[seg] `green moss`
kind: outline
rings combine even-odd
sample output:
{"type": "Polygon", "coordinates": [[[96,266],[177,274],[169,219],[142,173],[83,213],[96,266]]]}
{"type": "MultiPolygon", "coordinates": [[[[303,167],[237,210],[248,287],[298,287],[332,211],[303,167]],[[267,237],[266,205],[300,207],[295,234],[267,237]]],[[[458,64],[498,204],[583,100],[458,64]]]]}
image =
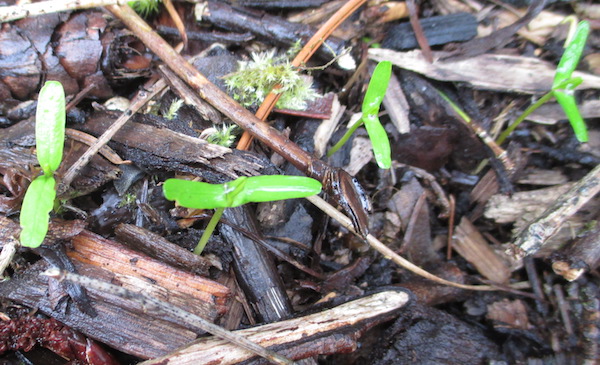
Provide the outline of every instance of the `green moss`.
{"type": "Polygon", "coordinates": [[[307,101],[311,101],[320,96],[312,87],[310,82],[304,77],[290,63],[287,55],[276,56],[274,49],[267,52],[251,54],[252,60],[239,62],[239,70],[225,77],[225,82],[232,96],[245,107],[255,106],[259,105],[270,91],[281,94],[275,107],[283,109],[305,109],[307,101]],[[278,89],[272,90],[276,85],[280,85],[278,89]]]}

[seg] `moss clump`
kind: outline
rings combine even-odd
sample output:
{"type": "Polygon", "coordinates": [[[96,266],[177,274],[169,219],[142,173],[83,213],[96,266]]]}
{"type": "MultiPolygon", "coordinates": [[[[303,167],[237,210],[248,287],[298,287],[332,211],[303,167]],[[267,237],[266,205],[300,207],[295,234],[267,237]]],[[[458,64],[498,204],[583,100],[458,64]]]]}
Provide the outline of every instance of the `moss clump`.
{"type": "Polygon", "coordinates": [[[276,106],[278,108],[300,110],[306,108],[306,102],[321,96],[313,90],[309,81],[298,72],[290,63],[287,55],[276,56],[274,49],[268,52],[252,53],[250,61],[239,61],[239,70],[225,77],[225,81],[231,95],[245,107],[255,106],[259,105],[270,91],[281,94],[276,106]],[[277,85],[281,86],[276,89],[272,89],[277,85]]]}

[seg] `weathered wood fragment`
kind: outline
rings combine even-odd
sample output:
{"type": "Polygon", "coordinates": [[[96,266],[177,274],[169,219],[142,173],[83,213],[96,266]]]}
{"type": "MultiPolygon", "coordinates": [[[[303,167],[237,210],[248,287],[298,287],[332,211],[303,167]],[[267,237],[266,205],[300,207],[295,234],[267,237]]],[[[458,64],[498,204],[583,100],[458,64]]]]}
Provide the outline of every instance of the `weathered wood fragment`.
{"type": "MultiPolygon", "coordinates": [[[[319,354],[353,351],[356,347],[356,341],[365,330],[394,317],[407,306],[410,296],[407,292],[399,291],[385,291],[352,301],[322,312],[280,322],[273,323],[236,332],[261,345],[275,350],[283,355],[296,360],[319,354]]],[[[237,348],[222,340],[210,336],[196,341],[192,345],[174,352],[166,356],[141,363],[140,365],[177,364],[181,365],[205,363],[234,364],[252,359],[253,355],[247,351],[237,348]]]]}

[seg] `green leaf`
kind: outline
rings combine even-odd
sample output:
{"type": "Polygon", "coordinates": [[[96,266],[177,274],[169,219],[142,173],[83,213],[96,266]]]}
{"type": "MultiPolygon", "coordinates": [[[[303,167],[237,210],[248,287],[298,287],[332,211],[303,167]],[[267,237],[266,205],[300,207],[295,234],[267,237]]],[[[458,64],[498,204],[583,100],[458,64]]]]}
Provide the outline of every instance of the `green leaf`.
{"type": "Polygon", "coordinates": [[[298,176],[266,175],[246,178],[243,188],[234,196],[231,207],[233,207],[252,202],[264,202],[289,199],[307,197],[320,193],[322,186],[319,181],[311,178],[298,176]]]}
{"type": "Polygon", "coordinates": [[[54,177],[50,176],[42,175],[33,180],[26,192],[23,202],[20,215],[20,223],[22,230],[20,236],[21,244],[26,247],[36,248],[40,246],[47,234],[49,222],[49,213],[53,207],[56,194],[54,177]]]}
{"type": "Polygon", "coordinates": [[[579,62],[590,31],[590,24],[586,21],[581,21],[578,25],[573,38],[566,48],[562,56],[556,71],[552,89],[554,89],[560,83],[565,80],[570,79],[573,72],[576,68],[579,62]]]}
{"type": "Polygon", "coordinates": [[[372,144],[373,153],[379,167],[383,169],[389,169],[391,166],[391,149],[388,137],[385,129],[380,122],[377,116],[370,115],[368,118],[363,117],[364,123],[368,134],[372,144]]]}
{"type": "Polygon", "coordinates": [[[213,209],[228,206],[226,191],[224,184],[214,184],[178,179],[167,179],[163,185],[163,193],[168,200],[176,201],[179,205],[187,208],[200,209],[213,209]]]}
{"type": "Polygon", "coordinates": [[[58,168],[61,162],[63,153],[65,130],[65,97],[63,88],[61,83],[57,81],[47,81],[40,91],[36,113],[36,122],[35,127],[36,139],[37,157],[41,167],[45,175],[52,175],[58,168]]]}
{"type": "Polygon", "coordinates": [[[317,194],[321,191],[321,183],[314,179],[306,177],[274,175],[265,175],[267,176],[241,177],[225,184],[213,184],[176,179],[167,179],[162,187],[167,200],[174,200],[180,205],[188,208],[201,209],[212,209],[224,207],[234,207],[253,202],[263,202],[305,197],[317,194]]]}
{"type": "Polygon", "coordinates": [[[368,86],[362,105],[363,121],[372,144],[373,152],[379,168],[388,169],[391,167],[391,148],[387,134],[378,117],[379,110],[387,89],[391,75],[392,65],[390,61],[382,61],[376,66],[368,86]]]}
{"type": "Polygon", "coordinates": [[[574,131],[575,135],[579,142],[588,142],[588,134],[586,125],[579,111],[573,94],[568,92],[564,92],[560,90],[554,90],[553,94],[556,99],[561,106],[565,113],[574,131]]]}
{"type": "Polygon", "coordinates": [[[391,75],[392,65],[390,61],[383,61],[378,64],[374,70],[363,100],[362,110],[363,115],[379,114],[379,110],[387,89],[391,75]]]}

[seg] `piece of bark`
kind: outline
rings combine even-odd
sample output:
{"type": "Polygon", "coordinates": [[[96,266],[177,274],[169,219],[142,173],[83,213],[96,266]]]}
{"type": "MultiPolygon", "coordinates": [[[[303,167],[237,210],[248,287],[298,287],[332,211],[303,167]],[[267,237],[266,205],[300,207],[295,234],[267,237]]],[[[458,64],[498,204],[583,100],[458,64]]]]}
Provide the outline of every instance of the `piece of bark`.
{"type": "MultiPolygon", "coordinates": [[[[537,58],[496,54],[485,54],[459,61],[443,61],[439,59],[445,54],[441,52],[433,52],[434,63],[427,63],[420,50],[415,50],[407,52],[398,52],[387,49],[370,48],[369,57],[377,61],[390,60],[395,66],[416,72],[437,80],[446,81],[464,82],[480,89],[488,89],[509,92],[519,92],[529,94],[545,93],[551,90],[556,66],[541,60],[537,58]]],[[[600,77],[591,74],[575,71],[572,77],[582,77],[583,81],[577,88],[581,89],[595,89],[600,88],[600,77]]]]}
{"type": "MultiPolygon", "coordinates": [[[[229,293],[227,288],[211,280],[170,267],[162,262],[127,248],[116,242],[106,239],[87,231],[85,231],[72,239],[72,248],[68,249],[67,254],[74,260],[96,266],[117,274],[141,277],[171,292],[171,296],[175,297],[177,292],[184,300],[186,296],[197,302],[190,307],[191,312],[208,319],[213,319],[227,310],[227,302],[229,293]]],[[[186,303],[183,307],[187,307],[190,303],[186,303]]]]}
{"type": "Polygon", "coordinates": [[[229,223],[219,225],[219,230],[224,240],[230,243],[233,247],[234,268],[238,282],[256,313],[261,321],[268,322],[281,320],[290,317],[292,313],[292,308],[284,286],[276,267],[272,256],[263,248],[228,224],[233,224],[251,232],[257,232],[257,227],[253,217],[246,206],[225,209],[223,216],[229,223]]]}
{"type": "MultiPolygon", "coordinates": [[[[98,314],[93,318],[81,312],[74,306],[69,306],[68,310],[62,305],[57,308],[48,298],[49,282],[47,277],[43,277],[39,274],[49,268],[48,264],[44,261],[39,261],[24,273],[16,276],[0,285],[0,296],[33,308],[97,340],[123,352],[146,359],[161,356],[195,339],[197,335],[181,326],[177,326],[163,321],[159,318],[150,318],[136,308],[123,307],[124,303],[117,304],[105,294],[89,290],[88,293],[98,314]]],[[[90,265],[76,265],[79,272],[103,280],[110,281],[115,277],[107,271],[96,268],[90,265]]]]}
{"type": "MultiPolygon", "coordinates": [[[[403,291],[384,291],[346,303],[325,311],[297,318],[243,330],[235,332],[265,347],[271,348],[281,354],[292,359],[297,360],[316,355],[353,351],[357,347],[356,341],[364,331],[395,316],[406,307],[409,302],[410,295],[403,291]]],[[[234,364],[245,361],[249,361],[253,355],[226,342],[212,337],[208,337],[199,340],[190,346],[163,357],[144,362],[139,365],[148,365],[169,363],[182,365],[204,363],[234,364]]]]}
{"type": "MultiPolygon", "coordinates": [[[[271,15],[237,6],[230,6],[221,2],[207,1],[200,5],[203,11],[197,13],[201,14],[202,21],[206,21],[211,23],[218,27],[238,32],[250,32],[259,38],[279,46],[292,47],[299,39],[305,42],[315,33],[315,29],[307,25],[290,22],[280,17],[271,15]]],[[[325,60],[329,60],[333,58],[332,52],[336,55],[340,55],[343,51],[346,43],[342,40],[334,37],[328,37],[324,45],[318,49],[316,54],[321,58],[325,60]]]]}
{"type": "Polygon", "coordinates": [[[585,235],[569,243],[551,256],[553,271],[562,276],[569,281],[577,280],[585,271],[592,271],[600,265],[600,226],[596,227],[585,235]]]}
{"type": "MultiPolygon", "coordinates": [[[[113,136],[113,140],[124,146],[141,150],[163,159],[172,160],[185,164],[193,164],[197,163],[230,177],[236,178],[242,175],[257,175],[257,170],[263,167],[255,161],[243,157],[244,155],[233,154],[231,149],[209,143],[204,140],[192,137],[163,128],[159,128],[134,122],[130,122],[125,125],[113,136]]],[[[81,128],[90,133],[97,135],[102,134],[112,123],[113,118],[103,113],[96,113],[81,128]]]]}
{"type": "Polygon", "coordinates": [[[494,250],[490,246],[474,225],[464,216],[460,223],[456,228],[453,243],[453,247],[458,253],[475,267],[481,275],[495,283],[502,284],[507,282],[511,274],[510,268],[494,250]]]}
{"type": "Polygon", "coordinates": [[[491,219],[500,224],[514,223],[516,229],[522,229],[526,224],[534,219],[538,216],[553,202],[568,191],[573,185],[571,182],[566,184],[540,189],[525,191],[515,193],[511,196],[507,196],[502,194],[497,194],[490,197],[484,213],[485,218],[491,219]]]}
{"type": "MultiPolygon", "coordinates": [[[[457,13],[453,14],[419,19],[429,45],[440,45],[453,42],[460,42],[469,40],[473,38],[477,35],[477,20],[472,14],[466,13],[457,13]]],[[[416,48],[418,44],[410,23],[402,23],[390,27],[382,43],[382,47],[397,50],[416,48]]]]}
{"type": "Polygon", "coordinates": [[[211,265],[209,261],[202,256],[193,254],[193,253],[177,245],[170,242],[159,235],[141,227],[130,224],[119,224],[115,229],[116,239],[120,242],[138,251],[172,266],[200,275],[207,276],[211,265]]]}
{"type": "MultiPolygon", "coordinates": [[[[185,323],[176,325],[159,318],[150,318],[140,307],[125,299],[93,290],[87,290],[98,316],[93,318],[83,313],[76,306],[56,307],[48,296],[48,279],[38,274],[49,267],[45,262],[39,261],[24,273],[0,285],[0,295],[28,306],[34,307],[81,332],[123,352],[147,359],[163,355],[195,339],[197,334],[186,327],[185,323]]],[[[108,240],[89,232],[85,231],[72,239],[72,247],[68,252],[80,274],[89,276],[100,280],[119,284],[132,290],[150,293],[164,301],[185,309],[208,320],[213,321],[226,311],[229,292],[227,288],[213,281],[174,268],[124,247],[118,243],[108,240]]]]}
{"type": "Polygon", "coordinates": [[[542,214],[520,232],[513,242],[511,249],[512,254],[517,258],[522,258],[527,255],[530,255],[536,252],[545,245],[552,236],[556,234],[569,218],[577,212],[600,191],[600,165],[597,166],[579,181],[572,186],[566,193],[561,196],[542,214]]]}

